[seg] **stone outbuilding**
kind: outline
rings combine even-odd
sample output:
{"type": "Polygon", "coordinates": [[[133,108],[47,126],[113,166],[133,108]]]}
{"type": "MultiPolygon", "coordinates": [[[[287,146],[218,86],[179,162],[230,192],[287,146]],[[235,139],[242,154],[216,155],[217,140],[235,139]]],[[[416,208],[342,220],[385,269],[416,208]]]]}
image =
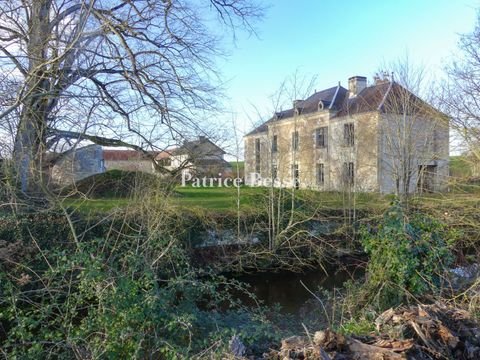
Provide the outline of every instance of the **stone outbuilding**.
{"type": "Polygon", "coordinates": [[[231,172],[231,165],[223,159],[226,152],[207,138],[202,136],[196,140],[186,141],[180,146],[164,151],[150,153],[151,157],[134,150],[117,149],[107,148],[94,144],[73,148],[62,153],[48,153],[49,158],[55,159],[50,168],[50,172],[53,183],[61,185],[71,184],[86,177],[112,170],[136,171],[154,174],[160,174],[153,162],[152,157],[160,165],[170,172],[180,174],[187,172],[193,175],[208,175],[217,176],[231,172]]]}

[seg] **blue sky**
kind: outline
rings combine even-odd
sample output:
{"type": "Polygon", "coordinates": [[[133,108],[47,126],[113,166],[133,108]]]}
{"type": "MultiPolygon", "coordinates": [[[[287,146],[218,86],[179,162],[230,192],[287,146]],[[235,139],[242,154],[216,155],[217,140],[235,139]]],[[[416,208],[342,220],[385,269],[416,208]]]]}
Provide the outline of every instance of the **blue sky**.
{"type": "MultiPolygon", "coordinates": [[[[277,0],[272,2],[263,20],[257,24],[258,37],[239,33],[235,48],[230,48],[231,55],[228,60],[219,62],[226,84],[228,98],[227,107],[232,109],[241,132],[249,131],[257,119],[252,104],[261,109],[271,108],[269,96],[276,91],[283,80],[296,71],[305,76],[317,76],[315,88],[320,89],[335,86],[339,80],[345,87],[349,76],[364,75],[370,79],[383,63],[393,61],[403,56],[408,52],[410,60],[415,64],[422,64],[434,72],[441,74],[442,67],[456,50],[459,34],[473,31],[479,0],[399,0],[395,1],[315,0],[277,0]]],[[[224,120],[229,122],[230,115],[224,120]]]]}

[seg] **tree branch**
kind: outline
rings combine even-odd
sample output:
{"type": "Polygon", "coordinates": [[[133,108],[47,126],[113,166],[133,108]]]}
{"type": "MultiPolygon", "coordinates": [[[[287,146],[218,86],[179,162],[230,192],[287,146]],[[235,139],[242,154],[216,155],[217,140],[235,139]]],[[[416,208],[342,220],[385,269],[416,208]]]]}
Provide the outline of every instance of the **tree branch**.
{"type": "MultiPolygon", "coordinates": [[[[146,158],[152,161],[156,171],[163,173],[167,173],[171,174],[172,172],[161,165],[159,163],[155,158],[157,154],[152,152],[150,152],[137,145],[129,143],[119,139],[113,139],[105,137],[90,135],[80,132],[69,131],[49,128],[48,131],[48,136],[55,136],[57,139],[60,138],[82,140],[88,140],[98,145],[106,146],[119,147],[127,147],[139,152],[146,158]]],[[[59,159],[53,159],[54,162],[59,159]]]]}
{"type": "Polygon", "coordinates": [[[1,51],[13,62],[15,66],[22,74],[25,78],[28,75],[27,72],[23,67],[16,57],[7,50],[4,46],[0,45],[0,51],[1,51]]]}

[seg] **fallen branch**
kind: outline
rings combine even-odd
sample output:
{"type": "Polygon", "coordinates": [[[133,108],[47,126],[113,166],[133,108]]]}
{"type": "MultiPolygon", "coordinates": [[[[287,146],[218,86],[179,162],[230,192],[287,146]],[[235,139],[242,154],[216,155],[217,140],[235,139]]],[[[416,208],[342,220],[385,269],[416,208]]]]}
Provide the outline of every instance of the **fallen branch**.
{"type": "Polygon", "coordinates": [[[474,322],[466,311],[441,304],[431,304],[385,310],[375,321],[377,332],[390,335],[372,335],[360,338],[353,336],[345,336],[330,330],[318,331],[314,334],[313,342],[301,336],[296,336],[283,340],[280,351],[272,351],[263,358],[272,360],[283,359],[347,359],[386,360],[409,359],[421,360],[426,359],[462,359],[469,360],[480,359],[480,326],[474,322]]]}

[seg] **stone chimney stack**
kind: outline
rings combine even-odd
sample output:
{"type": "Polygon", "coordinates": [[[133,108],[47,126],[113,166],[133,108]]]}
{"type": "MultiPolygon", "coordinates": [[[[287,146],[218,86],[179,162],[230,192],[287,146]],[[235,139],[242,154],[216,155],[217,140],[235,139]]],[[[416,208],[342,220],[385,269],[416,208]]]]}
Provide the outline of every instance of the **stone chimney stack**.
{"type": "Polygon", "coordinates": [[[361,91],[367,87],[367,78],[363,76],[353,76],[348,79],[349,93],[349,97],[351,98],[357,96],[361,91]]]}

